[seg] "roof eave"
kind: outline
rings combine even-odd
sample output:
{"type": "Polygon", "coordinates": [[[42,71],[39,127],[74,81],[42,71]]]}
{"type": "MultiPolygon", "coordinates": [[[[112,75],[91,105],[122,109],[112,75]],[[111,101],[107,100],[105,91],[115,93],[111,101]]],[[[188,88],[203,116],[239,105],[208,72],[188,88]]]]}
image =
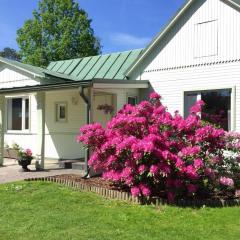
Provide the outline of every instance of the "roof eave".
{"type": "Polygon", "coordinates": [[[21,87],[11,88],[0,89],[0,94],[7,94],[20,93],[18,92],[25,93],[35,92],[44,91],[50,91],[68,89],[77,88],[81,86],[85,86],[88,87],[92,86],[92,81],[79,81],[75,82],[74,81],[70,82],[66,82],[54,84],[37,85],[31,86],[25,86],[21,87]]]}
{"type": "Polygon", "coordinates": [[[0,62],[4,63],[5,64],[15,68],[22,71],[27,73],[31,75],[35,78],[37,77],[42,78],[46,76],[43,74],[39,74],[28,70],[15,65],[12,63],[8,61],[6,61],[2,58],[0,58],[0,62]]]}
{"type": "Polygon", "coordinates": [[[235,2],[231,0],[223,0],[221,1],[228,2],[238,9],[240,9],[240,5],[235,2]]]}

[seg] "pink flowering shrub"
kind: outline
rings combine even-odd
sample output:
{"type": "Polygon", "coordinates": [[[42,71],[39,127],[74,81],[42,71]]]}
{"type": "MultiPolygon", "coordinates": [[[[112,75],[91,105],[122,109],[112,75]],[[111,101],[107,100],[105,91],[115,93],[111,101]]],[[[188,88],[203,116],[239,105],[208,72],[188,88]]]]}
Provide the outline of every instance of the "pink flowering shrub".
{"type": "Polygon", "coordinates": [[[234,188],[234,183],[231,177],[232,172],[228,172],[226,177],[224,174],[225,169],[224,154],[226,148],[237,148],[240,141],[231,145],[226,143],[229,139],[223,129],[219,129],[210,124],[202,123],[199,114],[204,104],[202,101],[198,101],[191,109],[191,114],[185,119],[177,113],[171,115],[161,103],[161,96],[156,93],[151,93],[149,101],[142,101],[138,106],[125,105],[107,125],[107,129],[103,129],[101,125],[97,123],[85,126],[80,129],[80,133],[77,137],[77,141],[83,143],[92,150],[92,154],[89,160],[89,165],[96,171],[102,171],[104,178],[110,180],[119,185],[127,186],[133,196],[140,196],[144,197],[165,195],[172,203],[176,198],[200,196],[211,193],[222,184],[227,185],[234,188]]]}

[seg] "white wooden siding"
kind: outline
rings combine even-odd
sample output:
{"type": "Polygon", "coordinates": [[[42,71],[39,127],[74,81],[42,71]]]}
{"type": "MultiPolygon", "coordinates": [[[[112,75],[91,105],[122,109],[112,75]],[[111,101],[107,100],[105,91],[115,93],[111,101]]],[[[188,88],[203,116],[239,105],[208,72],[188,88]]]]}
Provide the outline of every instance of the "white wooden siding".
{"type": "MultiPolygon", "coordinates": [[[[133,72],[132,77],[134,78],[143,72],[154,71],[165,69],[210,63],[240,59],[240,12],[227,4],[220,0],[198,0],[192,5],[161,42],[144,61],[140,66],[136,68],[135,75],[133,72]],[[217,53],[207,57],[194,58],[194,48],[196,48],[195,35],[194,29],[196,24],[206,22],[208,21],[215,21],[216,29],[212,30],[217,32],[217,44],[212,46],[214,51],[217,46],[217,53]]],[[[212,40],[212,34],[210,34],[203,40],[203,48],[209,48],[209,44],[212,40]]],[[[143,75],[137,78],[145,79],[143,75]]]]}
{"type": "Polygon", "coordinates": [[[169,111],[173,113],[175,110],[179,110],[182,115],[183,113],[183,95],[184,91],[192,91],[209,89],[230,88],[236,88],[236,93],[235,106],[236,110],[235,114],[236,122],[235,121],[237,131],[240,131],[240,62],[234,62],[230,63],[226,63],[220,64],[176,69],[165,71],[160,71],[154,72],[144,73],[143,77],[146,79],[150,79],[151,84],[154,90],[160,93],[163,97],[163,103],[168,107],[169,111]]]}
{"type": "Polygon", "coordinates": [[[27,74],[22,73],[21,71],[11,67],[5,64],[1,63],[0,64],[0,89],[7,88],[18,87],[27,86],[38,85],[39,83],[39,82],[33,79],[27,74]]]}

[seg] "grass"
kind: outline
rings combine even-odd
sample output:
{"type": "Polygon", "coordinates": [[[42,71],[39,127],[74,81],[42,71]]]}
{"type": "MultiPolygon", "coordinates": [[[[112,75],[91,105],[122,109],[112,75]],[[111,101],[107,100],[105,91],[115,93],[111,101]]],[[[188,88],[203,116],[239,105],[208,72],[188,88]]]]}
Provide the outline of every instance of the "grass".
{"type": "Polygon", "coordinates": [[[183,208],[165,206],[158,208],[151,206],[139,206],[118,201],[107,200],[92,193],[74,191],[56,184],[39,182],[17,182],[19,183],[0,185],[0,240],[45,240],[76,240],[80,239],[109,240],[128,239],[135,240],[148,239],[187,240],[201,240],[199,239],[224,240],[239,239],[240,233],[240,208],[236,207],[226,208],[203,208],[199,209],[183,208]]]}

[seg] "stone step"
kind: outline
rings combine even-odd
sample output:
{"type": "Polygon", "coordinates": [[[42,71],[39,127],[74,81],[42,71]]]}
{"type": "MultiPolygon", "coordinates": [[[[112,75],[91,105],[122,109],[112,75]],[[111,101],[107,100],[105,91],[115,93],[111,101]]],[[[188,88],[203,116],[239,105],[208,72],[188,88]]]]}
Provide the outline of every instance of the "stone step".
{"type": "Polygon", "coordinates": [[[72,164],[77,163],[81,163],[83,162],[84,164],[84,159],[69,159],[71,160],[67,159],[69,160],[60,160],[59,163],[59,167],[67,169],[71,169],[72,168],[72,164]]]}
{"type": "Polygon", "coordinates": [[[76,163],[72,163],[72,169],[77,170],[85,171],[83,170],[85,170],[85,163],[83,162],[74,162],[76,163]]]}

